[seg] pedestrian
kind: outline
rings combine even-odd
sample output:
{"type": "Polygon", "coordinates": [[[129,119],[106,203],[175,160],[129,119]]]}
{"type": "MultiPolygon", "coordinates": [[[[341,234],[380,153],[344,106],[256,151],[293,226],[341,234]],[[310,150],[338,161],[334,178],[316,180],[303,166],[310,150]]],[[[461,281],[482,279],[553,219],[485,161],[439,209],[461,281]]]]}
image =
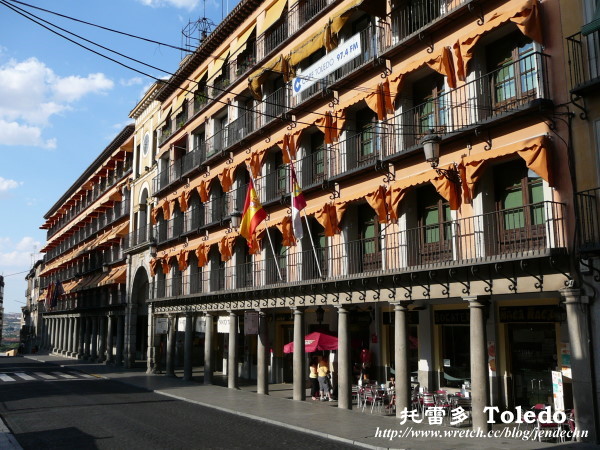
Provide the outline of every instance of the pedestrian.
{"type": "Polygon", "coordinates": [[[309,367],[309,377],[311,384],[311,392],[312,400],[319,400],[319,393],[320,389],[319,385],[317,369],[318,369],[318,365],[317,358],[313,358],[309,367]]]}
{"type": "Polygon", "coordinates": [[[333,401],[330,395],[330,388],[329,381],[327,376],[329,372],[329,369],[326,360],[321,360],[318,366],[317,370],[318,380],[320,388],[320,401],[333,401]]]}

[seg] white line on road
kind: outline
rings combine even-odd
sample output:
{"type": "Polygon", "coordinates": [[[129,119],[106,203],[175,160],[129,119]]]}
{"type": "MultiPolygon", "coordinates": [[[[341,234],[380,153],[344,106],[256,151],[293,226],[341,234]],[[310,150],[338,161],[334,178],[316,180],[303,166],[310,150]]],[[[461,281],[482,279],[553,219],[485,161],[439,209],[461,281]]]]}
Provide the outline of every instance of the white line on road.
{"type": "Polygon", "coordinates": [[[73,372],[68,372],[69,374],[74,375],[78,377],[85,378],[97,378],[92,375],[87,374],[83,373],[73,372]]]}
{"type": "Polygon", "coordinates": [[[71,379],[77,378],[76,376],[70,375],[66,373],[56,372],[52,372],[52,375],[54,375],[58,377],[66,378],[71,379]]]}
{"type": "Polygon", "coordinates": [[[57,378],[56,377],[48,374],[47,373],[39,372],[34,372],[34,375],[41,377],[45,379],[49,379],[53,380],[57,378]]]}
{"type": "Polygon", "coordinates": [[[0,374],[0,380],[1,380],[5,382],[9,382],[16,381],[16,380],[9,376],[5,374],[0,374]]]}
{"type": "Polygon", "coordinates": [[[18,372],[20,373],[14,373],[14,375],[24,380],[35,380],[35,378],[25,373],[18,372]]]}

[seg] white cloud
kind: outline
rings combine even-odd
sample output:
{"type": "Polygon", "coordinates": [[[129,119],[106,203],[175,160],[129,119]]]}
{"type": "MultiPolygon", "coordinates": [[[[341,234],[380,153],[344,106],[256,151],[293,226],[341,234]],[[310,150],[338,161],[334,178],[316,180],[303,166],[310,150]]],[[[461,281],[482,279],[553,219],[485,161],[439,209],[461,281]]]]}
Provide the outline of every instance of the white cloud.
{"type": "Polygon", "coordinates": [[[90,74],[84,77],[77,75],[62,77],[58,76],[54,71],[36,58],[30,58],[23,61],[19,61],[12,59],[0,66],[0,134],[3,138],[0,143],[4,145],[25,145],[46,148],[56,148],[56,139],[42,139],[43,128],[47,126],[52,116],[74,110],[72,104],[89,94],[103,94],[114,87],[114,82],[101,73],[90,74]]]}
{"type": "Polygon", "coordinates": [[[56,148],[56,139],[49,139],[45,140],[41,138],[42,128],[33,126],[23,125],[16,122],[7,122],[0,119],[0,136],[2,136],[1,144],[13,146],[31,146],[52,149],[56,148]]]}
{"type": "Polygon", "coordinates": [[[139,85],[143,83],[143,79],[140,77],[132,77],[132,78],[125,80],[127,79],[122,79],[118,82],[123,86],[130,87],[130,86],[139,85]]]}
{"type": "Polygon", "coordinates": [[[58,79],[52,87],[56,99],[60,101],[73,102],[78,100],[82,97],[89,93],[104,93],[114,87],[114,82],[101,73],[91,74],[84,78],[77,76],[69,76],[64,78],[58,79]]]}
{"type": "Polygon", "coordinates": [[[23,237],[19,242],[15,243],[9,238],[0,238],[0,267],[8,267],[12,270],[18,270],[29,267],[32,262],[32,254],[39,257],[38,252],[41,247],[40,242],[35,240],[31,237],[23,237]]]}
{"type": "Polygon", "coordinates": [[[3,192],[7,191],[11,189],[14,189],[23,184],[24,183],[20,182],[10,179],[6,179],[2,177],[0,177],[0,193],[3,192]]]}
{"type": "Polygon", "coordinates": [[[190,10],[190,11],[197,7],[201,2],[198,0],[137,0],[141,3],[147,6],[153,7],[168,6],[173,6],[179,8],[190,10]]]}

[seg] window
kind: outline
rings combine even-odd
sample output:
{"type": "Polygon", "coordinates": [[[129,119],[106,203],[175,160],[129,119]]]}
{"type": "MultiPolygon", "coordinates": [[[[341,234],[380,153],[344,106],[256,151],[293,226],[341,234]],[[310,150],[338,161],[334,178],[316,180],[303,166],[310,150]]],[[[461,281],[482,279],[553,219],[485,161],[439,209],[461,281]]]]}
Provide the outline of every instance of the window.
{"type": "Polygon", "coordinates": [[[380,270],[382,265],[381,248],[381,240],[380,229],[376,214],[368,205],[364,205],[358,208],[357,215],[357,221],[358,241],[348,243],[350,247],[348,252],[350,273],[359,273],[380,270]]]}
{"type": "Polygon", "coordinates": [[[496,209],[498,213],[496,226],[498,230],[498,246],[496,250],[503,252],[538,249],[545,247],[545,213],[544,209],[543,180],[536,174],[527,168],[524,161],[520,159],[496,167],[494,171],[496,209]]]}
{"type": "Polygon", "coordinates": [[[421,135],[425,134],[430,130],[445,132],[448,124],[449,108],[444,90],[445,86],[445,81],[443,76],[439,74],[434,74],[414,84],[414,103],[417,105],[414,110],[415,116],[416,132],[421,135]]]}
{"type": "Polygon", "coordinates": [[[500,42],[490,45],[487,50],[487,59],[489,63],[489,71],[493,73],[491,79],[494,110],[513,108],[519,104],[522,104],[535,98],[537,90],[537,73],[536,60],[534,56],[534,46],[531,40],[517,32],[507,37],[500,42]]]}
{"type": "Polygon", "coordinates": [[[142,156],[146,157],[148,154],[148,153],[150,146],[150,135],[148,132],[144,135],[143,139],[142,148],[142,156]]]}
{"type": "Polygon", "coordinates": [[[301,188],[304,188],[322,183],[325,179],[325,153],[324,134],[321,132],[317,132],[310,135],[310,145],[307,151],[307,156],[303,159],[301,169],[302,173],[301,180],[301,188]]]}
{"type": "Polygon", "coordinates": [[[276,256],[277,264],[273,256],[273,251],[267,250],[266,255],[266,284],[273,284],[287,281],[286,280],[286,258],[287,248],[282,243],[282,236],[278,229],[271,234],[275,256],[276,256]]]}
{"type": "Polygon", "coordinates": [[[419,189],[417,194],[418,198],[419,242],[419,250],[416,254],[418,259],[417,264],[419,264],[442,261],[452,259],[452,242],[451,213],[449,203],[439,195],[433,186],[426,186],[419,189]]]}
{"type": "Polygon", "coordinates": [[[460,387],[468,379],[470,379],[470,329],[468,325],[441,325],[442,343],[442,349],[441,353],[442,361],[442,369],[441,386],[456,387],[460,387]]]}
{"type": "Polygon", "coordinates": [[[253,272],[252,255],[248,251],[248,247],[245,240],[238,240],[236,259],[236,275],[235,279],[236,287],[238,288],[253,287],[253,272]]]}
{"type": "Polygon", "coordinates": [[[311,230],[307,230],[306,222],[302,222],[305,230],[302,246],[303,252],[304,279],[313,279],[327,276],[328,272],[328,250],[327,239],[324,228],[312,216],[308,221],[311,230]],[[312,243],[311,241],[312,234],[312,243]]]}

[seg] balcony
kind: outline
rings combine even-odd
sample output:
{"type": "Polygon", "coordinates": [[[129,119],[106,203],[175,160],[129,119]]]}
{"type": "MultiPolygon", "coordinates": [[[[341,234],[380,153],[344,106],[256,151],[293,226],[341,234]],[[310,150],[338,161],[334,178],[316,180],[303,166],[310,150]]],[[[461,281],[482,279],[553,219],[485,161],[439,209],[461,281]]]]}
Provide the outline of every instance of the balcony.
{"type": "Polygon", "coordinates": [[[163,169],[153,180],[153,189],[155,193],[160,192],[180,180],[181,176],[182,168],[182,163],[181,159],[179,159],[170,164],[167,168],[163,169]]]}
{"type": "Polygon", "coordinates": [[[579,216],[577,222],[580,241],[579,249],[583,253],[594,254],[600,251],[600,217],[599,212],[600,192],[600,188],[587,190],[576,193],[578,212],[579,216]]]}
{"type": "Polygon", "coordinates": [[[184,228],[184,216],[177,216],[172,218],[167,221],[161,220],[155,227],[154,234],[156,238],[158,244],[161,244],[179,238],[183,232],[184,228]]]}
{"type": "Polygon", "coordinates": [[[150,243],[153,237],[153,227],[151,226],[145,225],[130,233],[125,237],[124,246],[125,250],[128,250],[144,244],[150,243]]]}
{"type": "Polygon", "coordinates": [[[386,23],[385,32],[379,36],[379,47],[381,52],[385,52],[407,42],[412,37],[416,36],[425,28],[445,17],[462,6],[470,2],[470,0],[427,0],[429,1],[407,2],[401,2],[399,7],[395,8],[386,18],[386,23]]]}
{"type": "Polygon", "coordinates": [[[190,152],[189,152],[184,155],[181,161],[182,168],[181,169],[181,176],[185,176],[194,170],[200,167],[201,164],[205,161],[206,157],[206,146],[204,142],[202,142],[190,152]]]}
{"type": "Polygon", "coordinates": [[[188,234],[197,231],[200,227],[204,226],[204,204],[197,204],[189,207],[187,211],[184,214],[183,234],[188,234]]]}
{"type": "Polygon", "coordinates": [[[320,280],[332,280],[417,272],[456,267],[538,258],[565,252],[566,247],[565,204],[547,201],[516,208],[506,209],[431,225],[423,226],[363,239],[357,239],[324,248],[309,249],[278,256],[276,265],[272,256],[267,251],[267,259],[222,267],[210,272],[205,268],[195,276],[195,291],[183,289],[182,294],[259,288],[264,286],[297,284],[320,280]]]}
{"type": "Polygon", "coordinates": [[[600,31],[596,30],[588,34],[577,33],[567,38],[567,49],[571,92],[579,96],[583,95],[596,93],[598,84],[600,84],[600,31]]]}

